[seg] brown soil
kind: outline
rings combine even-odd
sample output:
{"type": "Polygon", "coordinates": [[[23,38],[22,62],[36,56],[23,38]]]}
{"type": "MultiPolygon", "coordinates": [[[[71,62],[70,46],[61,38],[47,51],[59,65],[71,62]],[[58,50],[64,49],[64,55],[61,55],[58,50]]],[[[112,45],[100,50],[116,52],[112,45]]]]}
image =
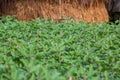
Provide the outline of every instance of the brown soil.
{"type": "Polygon", "coordinates": [[[105,7],[104,2],[104,0],[5,0],[1,2],[0,13],[2,15],[11,15],[19,19],[20,20],[30,20],[34,19],[38,17],[43,18],[60,19],[65,18],[63,17],[72,18],[76,20],[79,19],[83,21],[91,22],[95,22],[108,21],[109,19],[108,14],[105,7]]]}

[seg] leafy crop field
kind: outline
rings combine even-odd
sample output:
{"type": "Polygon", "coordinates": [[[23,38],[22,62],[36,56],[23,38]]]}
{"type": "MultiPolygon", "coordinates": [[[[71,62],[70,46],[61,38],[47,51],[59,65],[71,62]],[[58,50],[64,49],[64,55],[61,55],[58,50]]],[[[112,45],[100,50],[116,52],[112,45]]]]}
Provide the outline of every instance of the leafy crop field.
{"type": "Polygon", "coordinates": [[[107,23],[92,24],[83,22],[80,22],[76,24],[71,20],[70,19],[67,23],[63,22],[56,24],[56,21],[45,19],[47,20],[37,19],[31,22],[22,22],[15,20],[10,17],[6,17],[4,20],[0,20],[0,80],[120,80],[120,24],[116,25],[112,23],[111,24],[107,23]]]}

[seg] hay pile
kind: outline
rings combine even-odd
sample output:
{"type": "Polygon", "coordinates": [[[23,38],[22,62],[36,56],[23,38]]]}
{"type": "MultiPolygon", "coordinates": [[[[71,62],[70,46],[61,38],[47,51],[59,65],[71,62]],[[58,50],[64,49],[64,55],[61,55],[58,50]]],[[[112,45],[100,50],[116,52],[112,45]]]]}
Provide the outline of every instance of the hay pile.
{"type": "Polygon", "coordinates": [[[0,6],[1,6],[0,9],[1,7],[0,14],[3,15],[12,15],[19,19],[20,20],[30,20],[34,19],[38,17],[43,18],[60,19],[64,18],[65,17],[72,18],[76,20],[79,19],[83,21],[91,22],[95,22],[108,21],[109,19],[108,14],[105,7],[104,0],[3,0],[0,6]]]}

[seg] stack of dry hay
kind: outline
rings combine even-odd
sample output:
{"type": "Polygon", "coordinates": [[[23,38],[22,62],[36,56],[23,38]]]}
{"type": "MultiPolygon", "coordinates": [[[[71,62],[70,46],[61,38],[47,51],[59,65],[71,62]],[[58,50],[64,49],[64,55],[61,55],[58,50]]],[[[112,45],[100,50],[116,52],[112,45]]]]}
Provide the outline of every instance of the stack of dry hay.
{"type": "Polygon", "coordinates": [[[34,19],[38,17],[43,18],[60,19],[62,19],[65,15],[65,17],[72,18],[76,20],[79,19],[83,21],[91,22],[95,22],[108,21],[109,19],[109,17],[105,7],[105,3],[103,2],[106,0],[2,0],[2,2],[0,4],[0,14],[5,15],[11,15],[15,16],[20,20],[30,20],[34,19]]]}

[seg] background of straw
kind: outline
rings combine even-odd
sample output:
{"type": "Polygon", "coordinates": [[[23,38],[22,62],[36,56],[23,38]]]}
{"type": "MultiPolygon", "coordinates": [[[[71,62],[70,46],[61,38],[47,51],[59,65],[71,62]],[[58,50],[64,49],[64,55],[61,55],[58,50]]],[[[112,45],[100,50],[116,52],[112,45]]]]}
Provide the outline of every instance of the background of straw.
{"type": "Polygon", "coordinates": [[[30,20],[34,19],[38,17],[43,18],[60,19],[64,18],[64,16],[70,18],[72,18],[76,20],[79,19],[83,21],[92,22],[97,22],[108,21],[109,19],[109,17],[107,11],[105,7],[105,0],[3,0],[0,4],[1,4],[0,7],[0,15],[11,15],[15,17],[20,20],[30,20]]]}

